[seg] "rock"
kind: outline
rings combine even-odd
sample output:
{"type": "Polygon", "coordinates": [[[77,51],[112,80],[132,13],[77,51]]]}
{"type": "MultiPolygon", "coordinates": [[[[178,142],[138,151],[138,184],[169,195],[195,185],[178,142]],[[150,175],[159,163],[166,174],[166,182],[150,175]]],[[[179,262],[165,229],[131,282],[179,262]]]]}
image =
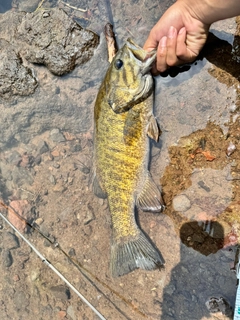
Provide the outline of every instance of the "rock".
{"type": "Polygon", "coordinates": [[[95,49],[99,42],[99,37],[91,31],[84,29],[68,16],[66,12],[58,8],[54,8],[50,10],[38,10],[31,13],[27,13],[23,18],[19,26],[17,27],[16,38],[19,42],[23,43],[21,52],[27,60],[33,63],[45,64],[51,72],[57,75],[62,75],[73,70],[75,66],[87,62],[93,55],[95,49]]]}
{"type": "Polygon", "coordinates": [[[25,309],[29,304],[29,300],[25,292],[17,290],[14,295],[13,300],[14,307],[18,310],[22,310],[21,311],[25,309]]]}
{"type": "Polygon", "coordinates": [[[54,176],[52,175],[49,176],[49,180],[54,186],[56,184],[56,180],[54,176]]]}
{"type": "Polygon", "coordinates": [[[85,217],[83,221],[84,225],[87,225],[88,224],[95,219],[95,214],[94,216],[93,208],[89,205],[88,204],[88,209],[87,209],[85,217]]]}
{"type": "Polygon", "coordinates": [[[19,247],[19,241],[16,235],[10,232],[6,232],[5,234],[4,232],[3,239],[4,247],[8,249],[8,250],[15,249],[19,247]]]}
{"type": "Polygon", "coordinates": [[[37,147],[37,150],[38,154],[42,154],[50,150],[49,149],[49,148],[46,142],[44,141],[40,141],[37,147]]]}
{"type": "Polygon", "coordinates": [[[25,221],[18,217],[18,215],[22,216],[25,219],[29,221],[33,218],[33,209],[27,200],[15,200],[10,202],[10,207],[14,209],[16,212],[15,214],[13,210],[8,210],[8,218],[11,223],[22,233],[27,232],[27,225],[25,221]]]}
{"type": "Polygon", "coordinates": [[[2,265],[5,267],[10,267],[12,265],[13,261],[13,260],[10,250],[3,250],[1,254],[2,265]]]}
{"type": "Polygon", "coordinates": [[[70,293],[69,288],[63,285],[56,285],[58,286],[54,286],[50,287],[50,291],[52,292],[55,297],[56,298],[62,300],[66,300],[70,299],[70,293]]]}
{"type": "Polygon", "coordinates": [[[12,171],[12,178],[14,183],[19,187],[23,185],[24,184],[32,185],[33,181],[33,178],[30,172],[30,171],[23,167],[14,167],[12,171]]]}
{"type": "Polygon", "coordinates": [[[10,164],[17,165],[18,165],[21,160],[22,157],[21,157],[20,153],[15,150],[8,154],[7,159],[7,160],[10,164]]]}
{"type": "Polygon", "coordinates": [[[53,142],[58,142],[56,143],[63,142],[65,141],[65,137],[64,136],[57,127],[56,129],[51,130],[50,135],[50,137],[53,142]]]}
{"type": "Polygon", "coordinates": [[[32,0],[30,1],[19,1],[18,5],[18,9],[19,11],[32,12],[36,10],[39,4],[39,0],[32,0]]]}
{"type": "Polygon", "coordinates": [[[0,97],[9,98],[13,95],[19,95],[23,96],[32,94],[35,90],[38,84],[35,76],[32,69],[24,66],[20,57],[16,51],[15,53],[14,47],[7,41],[3,39],[0,39],[0,80],[1,84],[0,89],[0,97]]]}
{"type": "Polygon", "coordinates": [[[187,196],[185,195],[180,195],[176,196],[173,200],[173,206],[174,210],[184,212],[191,208],[191,203],[187,196]]]}
{"type": "Polygon", "coordinates": [[[0,164],[0,171],[2,175],[2,178],[10,181],[12,180],[11,167],[10,165],[5,163],[6,162],[1,161],[0,164]]]}
{"type": "Polygon", "coordinates": [[[69,307],[68,305],[67,312],[68,316],[73,320],[77,320],[73,307],[70,305],[69,307]]]}
{"type": "Polygon", "coordinates": [[[76,256],[76,253],[74,248],[71,248],[68,253],[70,257],[75,256],[76,256]]]}

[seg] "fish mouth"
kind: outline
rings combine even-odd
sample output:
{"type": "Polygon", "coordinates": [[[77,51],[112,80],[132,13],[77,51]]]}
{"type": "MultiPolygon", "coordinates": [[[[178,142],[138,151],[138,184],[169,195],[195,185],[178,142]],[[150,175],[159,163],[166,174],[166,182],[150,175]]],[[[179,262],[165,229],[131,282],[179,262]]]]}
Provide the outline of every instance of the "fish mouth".
{"type": "Polygon", "coordinates": [[[151,68],[152,68],[152,64],[155,62],[157,54],[156,50],[152,50],[154,51],[149,52],[146,57],[144,61],[143,62],[143,66],[141,72],[141,73],[143,76],[150,72],[151,68]]]}
{"type": "Polygon", "coordinates": [[[112,109],[116,114],[122,113],[130,110],[135,104],[140,102],[147,98],[151,93],[153,88],[153,80],[152,76],[148,73],[142,77],[141,85],[139,89],[135,92],[134,93],[132,101],[125,104],[125,103],[121,105],[121,104],[110,101],[108,101],[108,103],[112,109]]]}

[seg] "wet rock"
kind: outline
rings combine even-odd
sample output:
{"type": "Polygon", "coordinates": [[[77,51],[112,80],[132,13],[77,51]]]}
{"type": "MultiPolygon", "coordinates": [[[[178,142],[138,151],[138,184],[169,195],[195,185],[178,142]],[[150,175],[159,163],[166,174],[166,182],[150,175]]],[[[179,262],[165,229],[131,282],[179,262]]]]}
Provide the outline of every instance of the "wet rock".
{"type": "Polygon", "coordinates": [[[13,301],[14,305],[16,308],[16,309],[20,310],[24,310],[29,304],[29,300],[27,294],[25,292],[17,290],[14,295],[13,301]]]}
{"type": "Polygon", "coordinates": [[[15,249],[19,247],[19,241],[16,235],[10,232],[5,232],[7,233],[4,233],[3,237],[4,247],[8,249],[8,250],[15,249]]]}
{"type": "Polygon", "coordinates": [[[188,210],[191,206],[191,202],[190,201],[186,195],[180,195],[176,196],[173,200],[173,206],[174,210],[183,212],[188,210]]]}
{"type": "Polygon", "coordinates": [[[19,11],[31,12],[35,11],[39,4],[40,3],[39,0],[32,0],[30,1],[19,1],[18,8],[19,11]]]}
{"type": "Polygon", "coordinates": [[[1,254],[2,265],[5,267],[10,267],[12,265],[13,261],[13,260],[10,250],[3,250],[1,254]]]}
{"type": "Polygon", "coordinates": [[[46,142],[44,141],[40,141],[37,147],[37,152],[40,154],[42,154],[50,150],[49,149],[49,148],[46,142]]]}
{"type": "Polygon", "coordinates": [[[56,180],[54,176],[52,175],[49,176],[49,180],[54,186],[56,184],[56,180]]]}
{"type": "Polygon", "coordinates": [[[22,96],[32,94],[35,90],[37,86],[37,80],[34,74],[32,69],[24,66],[22,60],[11,44],[7,41],[3,39],[0,39],[0,84],[1,82],[0,91],[0,97],[9,98],[13,95],[20,95],[22,96]]]}
{"type": "Polygon", "coordinates": [[[57,75],[61,75],[73,70],[75,66],[87,62],[92,57],[94,50],[98,44],[99,40],[98,36],[93,32],[84,29],[69,17],[62,9],[55,8],[50,10],[39,10],[32,13],[26,13],[17,29],[16,36],[17,40],[25,44],[21,52],[27,60],[33,63],[45,64],[51,72],[57,75]]]}
{"type": "Polygon", "coordinates": [[[88,207],[85,217],[83,221],[84,225],[87,225],[88,224],[95,219],[95,215],[94,214],[93,209],[89,204],[88,207]]]}
{"type": "Polygon", "coordinates": [[[14,183],[19,187],[23,185],[23,184],[32,185],[33,181],[33,178],[30,172],[30,171],[23,167],[14,167],[12,171],[12,178],[14,183]]]}
{"type": "Polygon", "coordinates": [[[8,211],[8,218],[11,223],[22,233],[27,232],[27,225],[25,221],[18,217],[18,215],[22,216],[25,219],[29,221],[31,221],[33,217],[34,213],[34,208],[29,204],[27,200],[15,200],[10,202],[10,207],[14,209],[14,210],[11,210],[8,211]],[[17,214],[13,213],[15,209],[15,212],[17,212],[17,214]]]}
{"type": "Polygon", "coordinates": [[[50,290],[53,294],[55,297],[56,298],[62,300],[66,300],[70,299],[70,293],[69,288],[63,285],[58,285],[56,286],[52,286],[50,289],[50,290]]]}
{"type": "Polygon", "coordinates": [[[73,320],[77,320],[73,307],[70,305],[69,307],[68,305],[67,312],[68,316],[73,320]]]}
{"type": "Polygon", "coordinates": [[[21,160],[21,157],[20,153],[15,150],[11,152],[10,152],[7,157],[7,161],[11,164],[16,165],[18,165],[21,160]]]}
{"type": "Polygon", "coordinates": [[[0,16],[0,30],[1,38],[2,38],[12,43],[14,42],[15,32],[15,31],[17,27],[21,22],[26,13],[24,12],[11,11],[7,11],[7,12],[1,15],[0,16]]]}
{"type": "Polygon", "coordinates": [[[68,256],[72,256],[71,257],[76,255],[75,249],[73,248],[71,248],[68,253],[70,255],[68,256]]]}
{"type": "Polygon", "coordinates": [[[60,131],[60,130],[56,128],[56,129],[51,130],[50,135],[50,137],[53,142],[58,142],[56,143],[63,142],[65,141],[65,137],[63,135],[60,131]]]}
{"type": "Polygon", "coordinates": [[[12,180],[11,167],[11,166],[2,161],[1,163],[0,161],[0,171],[2,175],[2,178],[10,181],[12,180]]]}

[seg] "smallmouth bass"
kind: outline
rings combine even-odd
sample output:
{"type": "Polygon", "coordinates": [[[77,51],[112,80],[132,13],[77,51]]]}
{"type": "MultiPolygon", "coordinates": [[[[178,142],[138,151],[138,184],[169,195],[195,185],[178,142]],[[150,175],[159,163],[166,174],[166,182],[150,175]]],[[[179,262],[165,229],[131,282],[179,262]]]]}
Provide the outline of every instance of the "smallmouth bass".
{"type": "Polygon", "coordinates": [[[155,51],[148,53],[129,39],[123,47],[115,56],[107,71],[98,93],[95,105],[94,114],[94,174],[93,187],[94,193],[100,197],[107,197],[112,221],[112,233],[111,260],[110,264],[111,272],[113,277],[124,275],[137,268],[150,270],[163,267],[164,261],[160,253],[136,224],[135,213],[136,208],[146,211],[161,212],[164,207],[161,195],[148,170],[150,147],[149,137],[158,140],[159,136],[159,130],[156,120],[152,114],[153,104],[153,80],[150,72],[151,66],[157,56],[155,51]]]}

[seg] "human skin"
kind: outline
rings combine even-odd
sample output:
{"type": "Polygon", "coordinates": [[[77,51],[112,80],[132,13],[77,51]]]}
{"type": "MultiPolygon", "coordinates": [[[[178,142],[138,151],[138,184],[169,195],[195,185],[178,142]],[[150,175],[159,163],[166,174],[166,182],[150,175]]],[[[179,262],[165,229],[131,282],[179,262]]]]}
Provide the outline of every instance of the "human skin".
{"type": "Polygon", "coordinates": [[[157,23],[152,29],[144,45],[144,49],[148,51],[155,49],[157,49],[157,61],[154,69],[154,73],[159,72],[164,72],[168,67],[194,61],[202,48],[206,41],[210,25],[214,22],[240,15],[240,0],[177,0],[163,15],[157,23]]]}

